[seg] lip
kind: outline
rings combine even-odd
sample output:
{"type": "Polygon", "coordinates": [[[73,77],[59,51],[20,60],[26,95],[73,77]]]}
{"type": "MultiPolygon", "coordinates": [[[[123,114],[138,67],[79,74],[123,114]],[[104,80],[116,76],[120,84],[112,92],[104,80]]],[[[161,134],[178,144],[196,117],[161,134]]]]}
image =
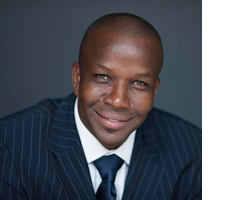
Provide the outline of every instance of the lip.
{"type": "Polygon", "coordinates": [[[110,129],[119,129],[125,126],[131,119],[130,117],[129,119],[115,116],[103,116],[101,115],[97,112],[96,112],[98,117],[104,126],[110,129]]]}

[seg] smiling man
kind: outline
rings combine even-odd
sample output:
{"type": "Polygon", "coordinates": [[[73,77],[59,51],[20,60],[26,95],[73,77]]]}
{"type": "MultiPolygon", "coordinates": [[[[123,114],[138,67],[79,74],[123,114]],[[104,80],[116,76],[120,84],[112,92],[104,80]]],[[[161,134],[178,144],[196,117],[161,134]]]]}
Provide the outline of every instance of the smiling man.
{"type": "Polygon", "coordinates": [[[81,43],[79,61],[74,63],[72,69],[73,94],[64,99],[51,99],[45,100],[34,106],[18,113],[4,118],[0,122],[0,158],[0,175],[1,179],[0,190],[0,196],[4,199],[65,199],[130,200],[134,199],[141,200],[156,199],[160,200],[173,199],[179,200],[186,199],[201,199],[201,130],[177,117],[159,110],[152,108],[153,104],[160,82],[159,74],[163,63],[163,50],[160,36],[151,24],[139,17],[131,14],[117,13],[104,16],[95,21],[87,30],[81,43]]]}
{"type": "Polygon", "coordinates": [[[80,56],[80,62],[73,65],[73,83],[75,96],[79,96],[78,107],[81,120],[91,133],[108,149],[116,149],[126,140],[130,133],[136,129],[142,124],[152,107],[154,98],[160,82],[158,75],[162,65],[162,59],[163,55],[161,42],[159,37],[153,27],[140,19],[125,15],[110,15],[94,23],[86,34],[81,47],[80,56]]]}

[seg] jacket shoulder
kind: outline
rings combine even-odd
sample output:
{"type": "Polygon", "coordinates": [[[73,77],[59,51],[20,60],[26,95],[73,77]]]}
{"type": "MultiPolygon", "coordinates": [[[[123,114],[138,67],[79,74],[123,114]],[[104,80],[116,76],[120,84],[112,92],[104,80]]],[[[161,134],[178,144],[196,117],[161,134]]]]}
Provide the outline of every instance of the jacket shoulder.
{"type": "MultiPolygon", "coordinates": [[[[36,104],[32,106],[14,113],[4,117],[1,119],[0,120],[0,130],[4,129],[4,127],[15,126],[15,124],[19,124],[23,122],[24,121],[30,120],[33,118],[40,116],[50,115],[54,115],[58,106],[62,99],[58,98],[59,99],[45,99],[36,104]]],[[[1,135],[1,131],[0,133],[1,135]]]]}
{"type": "Polygon", "coordinates": [[[195,131],[199,133],[201,133],[202,132],[200,128],[183,119],[182,118],[175,115],[166,111],[164,111],[160,109],[156,108],[152,108],[152,109],[148,117],[148,119],[151,119],[155,118],[156,120],[160,120],[162,123],[162,119],[163,121],[168,120],[168,122],[166,123],[172,122],[178,124],[184,124],[182,125],[186,127],[186,126],[190,127],[195,131]]]}
{"type": "Polygon", "coordinates": [[[201,157],[202,147],[202,133],[201,129],[181,118],[167,112],[163,111],[159,109],[153,108],[147,117],[143,125],[144,128],[149,128],[153,131],[162,151],[169,151],[175,155],[178,154],[185,155],[190,158],[201,157]]]}

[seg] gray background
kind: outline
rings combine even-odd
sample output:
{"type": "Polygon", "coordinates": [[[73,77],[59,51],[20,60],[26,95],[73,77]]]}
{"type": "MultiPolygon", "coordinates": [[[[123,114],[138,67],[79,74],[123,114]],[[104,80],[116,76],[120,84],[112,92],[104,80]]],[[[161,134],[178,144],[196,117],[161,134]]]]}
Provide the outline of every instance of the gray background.
{"type": "Polygon", "coordinates": [[[72,92],[71,73],[71,67],[73,62],[78,60],[78,56],[79,46],[83,35],[86,29],[94,20],[103,15],[114,12],[129,12],[140,16],[152,23],[160,34],[163,42],[165,57],[163,69],[160,76],[162,80],[155,102],[155,107],[165,110],[179,116],[201,128],[202,120],[201,116],[202,110],[202,78],[201,74],[202,58],[202,16],[202,6],[200,0],[178,1],[159,0],[157,1],[121,1],[90,1],[39,1],[35,2],[27,1],[20,1],[16,2],[0,0],[0,118],[4,116],[32,105],[45,98],[65,97],[72,92]]]}

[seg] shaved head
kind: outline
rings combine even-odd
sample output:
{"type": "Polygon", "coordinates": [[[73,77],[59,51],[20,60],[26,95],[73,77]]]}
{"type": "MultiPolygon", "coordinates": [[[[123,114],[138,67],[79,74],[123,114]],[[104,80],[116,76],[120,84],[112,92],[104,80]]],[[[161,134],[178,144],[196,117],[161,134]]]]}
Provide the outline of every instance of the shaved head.
{"type": "Polygon", "coordinates": [[[148,22],[142,18],[138,16],[132,14],[126,13],[112,13],[114,14],[110,14],[103,16],[92,23],[86,31],[83,38],[81,43],[79,57],[79,63],[81,68],[83,63],[84,63],[85,55],[90,39],[94,33],[98,32],[98,36],[100,37],[105,33],[114,33],[122,35],[123,37],[130,38],[146,38],[146,41],[149,41],[156,40],[161,50],[158,57],[160,66],[158,71],[160,72],[163,62],[163,51],[162,46],[161,39],[158,33],[154,27],[148,22]]]}

